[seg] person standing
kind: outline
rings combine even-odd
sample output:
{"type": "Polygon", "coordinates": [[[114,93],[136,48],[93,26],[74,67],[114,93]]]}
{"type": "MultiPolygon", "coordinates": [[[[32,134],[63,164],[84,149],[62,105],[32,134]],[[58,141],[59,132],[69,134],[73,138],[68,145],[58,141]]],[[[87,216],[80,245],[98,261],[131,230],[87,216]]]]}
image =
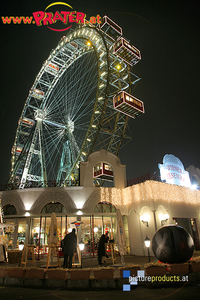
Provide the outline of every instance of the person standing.
{"type": "Polygon", "coordinates": [[[104,254],[106,254],[105,251],[106,253],[105,249],[105,245],[108,241],[109,240],[108,233],[107,231],[106,233],[102,235],[99,241],[98,250],[98,264],[100,265],[104,264],[102,262],[102,257],[107,255],[104,254]]]}
{"type": "Polygon", "coordinates": [[[77,237],[75,233],[75,229],[73,229],[71,233],[67,234],[66,235],[63,241],[63,245],[64,263],[64,267],[68,268],[72,268],[72,259],[75,252],[76,254],[77,250],[77,237]]]}

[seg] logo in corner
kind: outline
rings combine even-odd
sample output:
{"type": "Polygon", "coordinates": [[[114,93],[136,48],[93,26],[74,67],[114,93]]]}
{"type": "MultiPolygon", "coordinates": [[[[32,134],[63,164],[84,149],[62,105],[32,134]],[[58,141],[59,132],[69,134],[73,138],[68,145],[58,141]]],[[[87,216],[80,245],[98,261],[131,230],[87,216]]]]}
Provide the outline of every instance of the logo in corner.
{"type": "Polygon", "coordinates": [[[44,11],[39,11],[33,12],[31,17],[25,16],[16,17],[12,16],[1,17],[3,24],[22,24],[20,23],[29,24],[35,24],[39,27],[40,26],[45,26],[49,29],[55,31],[65,31],[71,28],[75,24],[101,24],[101,19],[100,15],[90,17],[89,20],[86,20],[86,14],[82,12],[75,11],[72,6],[66,3],[62,2],[54,2],[46,7],[44,11]]]}

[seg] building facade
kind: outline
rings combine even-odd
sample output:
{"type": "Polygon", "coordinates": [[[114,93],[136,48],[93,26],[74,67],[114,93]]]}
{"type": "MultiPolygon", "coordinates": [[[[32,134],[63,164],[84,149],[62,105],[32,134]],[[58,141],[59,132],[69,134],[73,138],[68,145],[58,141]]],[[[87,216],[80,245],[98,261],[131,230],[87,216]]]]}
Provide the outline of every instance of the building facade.
{"type": "Polygon", "coordinates": [[[121,165],[119,158],[113,154],[102,150],[91,154],[87,162],[82,162],[80,166],[80,186],[58,187],[59,186],[30,188],[8,190],[0,192],[1,198],[1,202],[4,213],[4,222],[10,224],[15,225],[15,230],[9,227],[5,230],[9,241],[9,247],[16,248],[21,240],[26,244],[34,243],[39,255],[46,252],[52,212],[56,212],[58,236],[58,243],[62,240],[66,231],[70,231],[76,221],[81,222],[78,232],[78,236],[84,240],[86,247],[86,252],[92,254],[96,251],[98,241],[103,232],[108,231],[111,239],[116,240],[116,209],[120,209],[123,219],[126,238],[127,252],[136,255],[148,255],[144,244],[144,240],[147,235],[151,239],[157,230],[165,225],[172,224],[178,224],[186,229],[193,237],[196,249],[200,249],[199,237],[200,227],[200,191],[176,185],[150,180],[126,188],[126,166],[121,165]],[[96,186],[99,179],[109,183],[107,187],[96,186]],[[105,171],[103,174],[103,167],[105,171]]]}

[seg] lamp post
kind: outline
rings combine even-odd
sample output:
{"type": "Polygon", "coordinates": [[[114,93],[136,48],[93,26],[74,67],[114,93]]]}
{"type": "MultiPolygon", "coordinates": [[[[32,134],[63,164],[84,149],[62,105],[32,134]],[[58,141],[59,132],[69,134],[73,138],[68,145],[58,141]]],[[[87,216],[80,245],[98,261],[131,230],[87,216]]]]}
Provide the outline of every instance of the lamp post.
{"type": "Polygon", "coordinates": [[[19,250],[22,251],[24,247],[24,242],[21,240],[19,243],[19,250]]]}
{"type": "Polygon", "coordinates": [[[150,240],[147,236],[146,234],[146,237],[144,241],[146,247],[147,247],[148,251],[149,263],[150,261],[150,254],[149,250],[150,244],[150,240]]]}
{"type": "Polygon", "coordinates": [[[83,241],[82,242],[82,238],[81,241],[79,243],[79,248],[81,252],[81,270],[82,268],[82,252],[84,248],[85,245],[83,241]]]}
{"type": "Polygon", "coordinates": [[[21,240],[19,243],[19,251],[20,249],[19,258],[19,262],[18,266],[20,267],[21,264],[22,252],[24,248],[24,242],[21,240]]]}

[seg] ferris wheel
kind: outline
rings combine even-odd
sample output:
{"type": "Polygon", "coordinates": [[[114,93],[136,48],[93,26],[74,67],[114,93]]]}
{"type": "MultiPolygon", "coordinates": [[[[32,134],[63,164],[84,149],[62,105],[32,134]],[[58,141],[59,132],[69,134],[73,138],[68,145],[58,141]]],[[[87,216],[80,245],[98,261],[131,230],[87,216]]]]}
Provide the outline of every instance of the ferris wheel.
{"type": "Polygon", "coordinates": [[[131,72],[131,67],[141,59],[139,50],[133,46],[123,37],[121,28],[105,15],[102,23],[96,27],[90,24],[79,25],[75,30],[71,30],[68,35],[63,37],[44,63],[36,78],[27,98],[19,120],[12,152],[12,163],[9,183],[16,184],[21,188],[27,187],[33,183],[44,186],[49,181],[54,181],[59,185],[63,186],[79,179],[79,165],[81,161],[85,161],[93,151],[104,149],[117,155],[125,140],[129,140],[133,137],[128,132],[128,119],[137,117],[144,112],[143,102],[131,95],[133,90],[140,78],[131,72]]]}

